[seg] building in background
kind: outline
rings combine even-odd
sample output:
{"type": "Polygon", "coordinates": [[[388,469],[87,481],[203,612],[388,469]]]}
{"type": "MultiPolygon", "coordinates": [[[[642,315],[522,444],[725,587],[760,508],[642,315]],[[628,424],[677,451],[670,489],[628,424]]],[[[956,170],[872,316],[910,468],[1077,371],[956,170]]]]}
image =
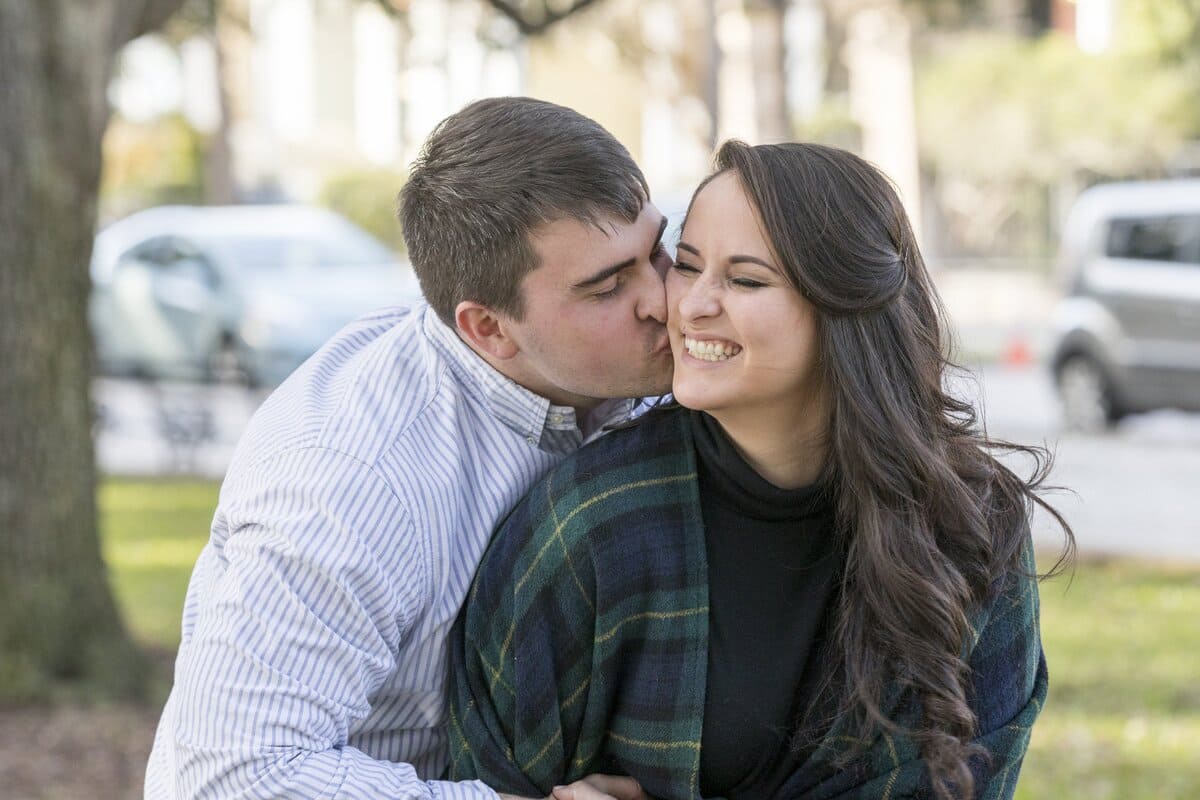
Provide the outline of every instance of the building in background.
{"type": "Polygon", "coordinates": [[[354,170],[381,169],[403,172],[436,122],[476,98],[523,93],[568,105],[600,121],[632,150],[656,191],[672,198],[686,194],[708,170],[713,146],[728,137],[764,142],[790,138],[793,116],[819,105],[825,67],[822,6],[818,0],[767,2],[760,0],[607,0],[535,38],[522,37],[513,24],[481,0],[408,0],[402,13],[391,14],[365,0],[225,0],[215,31],[201,31],[173,47],[155,36],[128,47],[111,95],[121,118],[140,120],[178,111],[204,136],[224,139],[231,195],[222,200],[315,199],[331,176],[354,170]]]}
{"type": "MultiPolygon", "coordinates": [[[[123,119],[144,119],[177,110],[206,138],[203,196],[211,202],[323,199],[331,183],[361,182],[357,196],[379,197],[385,207],[433,125],[474,98],[523,93],[571,106],[601,122],[628,146],[645,171],[658,199],[675,210],[709,169],[714,146],[731,136],[755,143],[797,138],[831,142],[858,152],[893,178],[930,255],[1048,255],[1058,220],[1080,188],[1101,176],[1132,177],[1169,148],[1185,152],[1171,141],[1148,146],[1142,159],[1095,159],[1074,167],[1071,158],[1112,151],[1115,146],[1054,140],[1062,126],[1047,120],[1049,102],[1034,99],[1029,54],[1009,45],[1009,66],[989,67],[999,86],[971,86],[971,35],[1030,42],[1042,37],[1075,43],[1076,54],[1108,59],[1115,47],[1120,0],[985,0],[947,22],[926,15],[935,5],[899,0],[600,0],[536,37],[526,37],[486,0],[391,0],[392,14],[377,0],[221,0],[217,24],[169,45],[162,39],[142,39],[129,47],[111,96],[123,119]],[[996,98],[982,113],[1012,107],[1012,150],[1031,140],[1020,159],[1030,174],[990,181],[974,152],[973,114],[943,114],[932,128],[919,100],[921,66],[944,56],[948,43],[964,54],[944,72],[961,78],[961,98],[996,98]],[[1052,201],[1036,200],[1031,184],[1052,185],[1052,201]],[[1020,225],[1005,222],[1019,202],[1029,209],[1020,225]],[[1063,175],[1051,175],[1046,162],[1057,158],[1063,175]],[[1026,81],[1015,91],[1013,74],[1026,81]]],[[[1112,122],[1110,138],[1144,139],[1112,122]]],[[[136,209],[129,202],[107,207],[110,218],[136,209]]],[[[390,225],[387,207],[373,213],[390,225]]]]}

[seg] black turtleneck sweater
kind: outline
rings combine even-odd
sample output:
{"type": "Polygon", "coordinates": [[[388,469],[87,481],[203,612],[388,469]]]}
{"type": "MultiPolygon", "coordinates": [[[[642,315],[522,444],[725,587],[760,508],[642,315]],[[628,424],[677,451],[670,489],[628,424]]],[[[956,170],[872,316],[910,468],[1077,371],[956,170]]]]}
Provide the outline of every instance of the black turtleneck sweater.
{"type": "Polygon", "coordinates": [[[698,457],[701,510],[705,526],[709,581],[709,639],[708,672],[700,767],[700,790],[704,797],[769,798],[807,754],[807,748],[794,749],[790,742],[800,713],[806,708],[824,663],[819,653],[824,640],[826,618],[832,609],[840,563],[830,502],[818,486],[782,490],[765,480],[745,461],[714,419],[700,412],[689,413],[698,457]]]}

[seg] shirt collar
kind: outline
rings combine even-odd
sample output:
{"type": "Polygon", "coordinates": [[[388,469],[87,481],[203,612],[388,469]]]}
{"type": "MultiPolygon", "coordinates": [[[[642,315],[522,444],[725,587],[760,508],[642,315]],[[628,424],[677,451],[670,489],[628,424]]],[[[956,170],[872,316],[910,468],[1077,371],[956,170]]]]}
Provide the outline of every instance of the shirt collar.
{"type": "Polygon", "coordinates": [[[585,432],[589,442],[611,428],[631,418],[637,400],[617,399],[604,401],[591,412],[581,430],[574,408],[554,405],[547,399],[521,386],[489,365],[460,338],[457,332],[445,324],[427,304],[423,310],[422,326],[426,336],[446,361],[460,382],[474,392],[486,405],[495,418],[534,445],[544,450],[558,450],[573,439],[574,448],[583,442],[585,432]],[[564,436],[572,432],[577,436],[564,436]]]}

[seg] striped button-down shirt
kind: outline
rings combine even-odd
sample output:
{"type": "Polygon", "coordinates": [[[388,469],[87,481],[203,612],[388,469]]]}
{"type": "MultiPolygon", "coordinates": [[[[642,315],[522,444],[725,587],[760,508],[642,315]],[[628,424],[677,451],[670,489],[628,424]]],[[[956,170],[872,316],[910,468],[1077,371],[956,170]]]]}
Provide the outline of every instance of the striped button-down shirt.
{"type": "MultiPolygon", "coordinates": [[[[239,445],[223,485],[209,540],[199,558],[187,592],[174,684],[157,731],[145,781],[147,798],[495,798],[483,784],[437,781],[446,766],[446,639],[493,528],[535,480],[583,441],[572,409],[554,406],[499,374],[472,352],[427,306],[379,312],[348,327],[277,390],[256,414],[239,445]]],[[[601,415],[606,424],[627,419],[632,402],[609,403],[601,415]]]]}

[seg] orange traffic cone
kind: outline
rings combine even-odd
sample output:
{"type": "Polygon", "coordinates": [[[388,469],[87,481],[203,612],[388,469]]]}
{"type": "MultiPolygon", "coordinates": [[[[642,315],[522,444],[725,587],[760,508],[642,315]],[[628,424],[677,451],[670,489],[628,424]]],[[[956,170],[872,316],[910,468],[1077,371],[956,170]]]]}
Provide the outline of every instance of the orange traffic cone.
{"type": "Polygon", "coordinates": [[[1034,362],[1034,354],[1025,336],[1017,334],[1010,339],[1001,356],[1002,363],[1008,366],[1019,367],[1028,366],[1034,362]]]}

